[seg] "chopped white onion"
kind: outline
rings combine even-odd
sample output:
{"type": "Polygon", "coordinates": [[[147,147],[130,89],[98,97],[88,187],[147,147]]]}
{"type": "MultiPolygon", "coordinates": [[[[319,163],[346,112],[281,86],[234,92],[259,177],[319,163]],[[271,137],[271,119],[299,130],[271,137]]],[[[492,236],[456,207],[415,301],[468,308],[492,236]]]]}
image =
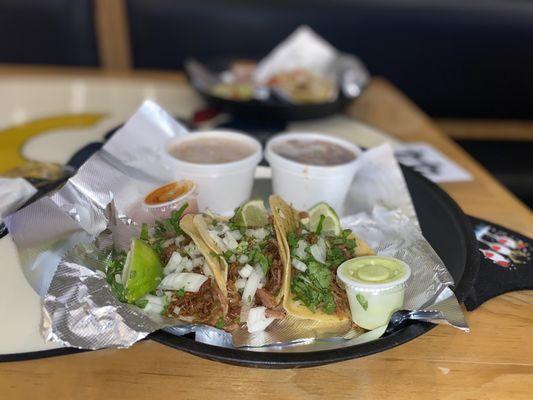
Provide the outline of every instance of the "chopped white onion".
{"type": "Polygon", "coordinates": [[[225,251],[229,249],[227,247],[222,240],[217,234],[215,231],[211,231],[210,229],[209,234],[209,235],[216,245],[221,251],[225,251]]]}
{"type": "Polygon", "coordinates": [[[307,242],[303,240],[299,240],[297,244],[297,246],[294,251],[294,253],[297,257],[301,259],[305,259],[306,257],[306,251],[305,251],[308,246],[308,244],[307,242]]]}
{"type": "Polygon", "coordinates": [[[149,294],[144,296],[141,300],[146,300],[148,301],[146,305],[143,309],[145,312],[159,315],[163,312],[166,300],[164,296],[159,296],[149,295],[149,294]]]}
{"type": "Polygon", "coordinates": [[[246,322],[247,322],[247,328],[249,333],[264,331],[276,318],[271,317],[267,318],[265,314],[266,309],[263,305],[259,307],[255,307],[250,309],[246,322]]]}
{"type": "Polygon", "coordinates": [[[253,271],[250,275],[246,282],[243,292],[242,298],[244,303],[248,305],[252,305],[254,301],[256,291],[257,291],[262,275],[256,272],[258,271],[253,271]]]}
{"type": "Polygon", "coordinates": [[[302,272],[305,272],[307,269],[307,265],[301,261],[296,258],[293,258],[292,261],[292,266],[298,270],[302,272]]]}
{"type": "Polygon", "coordinates": [[[206,276],[200,274],[194,273],[172,273],[164,278],[158,287],[165,290],[177,290],[184,289],[189,292],[198,292],[203,283],[208,279],[206,276]]]}
{"type": "Polygon", "coordinates": [[[193,265],[192,260],[186,257],[184,257],[181,262],[180,265],[183,271],[184,270],[188,272],[191,272],[193,269],[193,265]]]}
{"type": "Polygon", "coordinates": [[[123,277],[119,274],[115,274],[115,282],[119,284],[122,284],[123,283],[122,278],[123,277]]]}
{"type": "Polygon", "coordinates": [[[247,263],[249,259],[247,255],[243,254],[239,256],[238,261],[241,264],[245,264],[247,263]]]}
{"type": "Polygon", "coordinates": [[[223,226],[220,224],[218,224],[214,226],[214,231],[218,234],[222,233],[223,231],[223,226]]]}
{"type": "Polygon", "coordinates": [[[248,264],[245,265],[245,266],[238,271],[239,275],[243,278],[248,278],[254,270],[252,266],[248,264]]]}
{"type": "Polygon", "coordinates": [[[192,260],[193,267],[197,267],[203,265],[205,261],[204,257],[200,256],[201,257],[197,257],[192,260]]]}
{"type": "Polygon", "coordinates": [[[210,268],[207,264],[208,263],[203,263],[202,266],[202,270],[205,276],[210,277],[214,276],[210,268]]]}
{"type": "Polygon", "coordinates": [[[176,272],[180,272],[183,270],[183,266],[181,265],[182,259],[181,255],[177,252],[173,252],[163,271],[164,275],[168,275],[171,273],[176,272]]]}
{"type": "Polygon", "coordinates": [[[246,279],[242,278],[235,280],[235,285],[236,289],[243,289],[245,287],[246,283],[246,279]]]}
{"type": "Polygon", "coordinates": [[[263,276],[260,281],[258,288],[263,288],[267,281],[266,276],[263,276]]]}
{"type": "Polygon", "coordinates": [[[237,230],[232,230],[234,231],[230,231],[225,235],[231,235],[235,240],[240,241],[238,240],[242,239],[242,234],[237,230]]]}
{"type": "Polygon", "coordinates": [[[180,235],[176,237],[174,241],[177,246],[179,246],[180,243],[185,240],[185,236],[184,235],[180,235]]]}
{"type": "Polygon", "coordinates": [[[173,313],[177,316],[178,316],[181,310],[181,307],[177,306],[176,305],[173,309],[173,313]]]}
{"type": "Polygon", "coordinates": [[[259,240],[263,240],[268,234],[268,231],[264,228],[259,228],[257,229],[248,229],[246,230],[246,234],[247,236],[251,236],[259,240]]]}
{"type": "Polygon", "coordinates": [[[311,255],[312,255],[315,260],[321,263],[325,263],[326,259],[326,253],[325,249],[323,249],[316,244],[313,244],[310,248],[311,255]]]}
{"type": "Polygon", "coordinates": [[[232,263],[236,261],[237,259],[235,254],[232,254],[228,259],[229,262],[232,263]]]}
{"type": "Polygon", "coordinates": [[[236,250],[238,246],[238,242],[229,234],[226,234],[222,240],[223,242],[229,250],[234,251],[236,250]]]}
{"type": "Polygon", "coordinates": [[[190,243],[184,247],[185,252],[192,258],[199,256],[201,254],[198,248],[194,242],[192,242],[190,243]]]}

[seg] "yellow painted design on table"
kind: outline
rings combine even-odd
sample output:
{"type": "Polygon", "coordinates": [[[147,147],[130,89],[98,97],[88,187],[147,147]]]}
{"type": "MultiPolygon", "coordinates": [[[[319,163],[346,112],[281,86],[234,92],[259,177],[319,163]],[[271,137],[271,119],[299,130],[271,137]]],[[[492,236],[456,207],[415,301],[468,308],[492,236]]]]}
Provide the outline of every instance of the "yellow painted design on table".
{"type": "Polygon", "coordinates": [[[102,114],[73,114],[71,115],[63,115],[39,119],[5,129],[0,131],[0,172],[19,166],[28,160],[23,157],[22,152],[22,148],[27,140],[44,132],[60,128],[86,128],[92,126],[101,120],[105,116],[102,114]]]}

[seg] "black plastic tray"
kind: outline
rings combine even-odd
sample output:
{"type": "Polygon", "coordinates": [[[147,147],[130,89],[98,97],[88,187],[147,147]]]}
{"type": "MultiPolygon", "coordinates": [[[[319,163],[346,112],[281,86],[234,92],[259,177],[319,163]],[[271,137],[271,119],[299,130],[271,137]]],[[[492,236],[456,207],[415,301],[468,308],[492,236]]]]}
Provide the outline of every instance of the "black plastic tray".
{"type": "MultiPolygon", "coordinates": [[[[477,243],[469,220],[454,201],[439,187],[408,167],[401,167],[403,171],[424,235],[444,262],[456,282],[454,292],[461,303],[472,287],[480,263],[477,243]]],[[[393,333],[371,342],[340,349],[312,352],[292,352],[288,353],[270,352],[257,352],[219,347],[196,342],[192,336],[179,337],[162,331],[154,332],[149,338],[166,345],[205,358],[242,366],[266,368],[291,368],[316,366],[374,354],[405,343],[431,330],[436,325],[420,322],[409,322],[406,326],[393,333]]],[[[17,354],[0,355],[0,361],[18,361],[76,353],[84,350],[65,348],[51,350],[17,354]]],[[[91,149],[91,154],[97,149],[91,149]]]]}

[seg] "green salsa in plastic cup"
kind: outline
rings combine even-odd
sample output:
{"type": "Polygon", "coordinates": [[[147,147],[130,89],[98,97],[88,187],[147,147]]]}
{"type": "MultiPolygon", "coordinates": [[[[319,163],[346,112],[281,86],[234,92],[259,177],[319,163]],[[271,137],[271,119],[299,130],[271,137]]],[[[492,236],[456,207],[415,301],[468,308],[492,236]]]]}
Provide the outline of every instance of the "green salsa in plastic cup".
{"type": "Polygon", "coordinates": [[[387,324],[392,314],[403,307],[406,283],[411,275],[410,267],[404,262],[395,258],[378,256],[367,256],[350,259],[346,261],[337,268],[337,279],[345,288],[349,302],[353,322],[365,329],[371,330],[387,324]]]}

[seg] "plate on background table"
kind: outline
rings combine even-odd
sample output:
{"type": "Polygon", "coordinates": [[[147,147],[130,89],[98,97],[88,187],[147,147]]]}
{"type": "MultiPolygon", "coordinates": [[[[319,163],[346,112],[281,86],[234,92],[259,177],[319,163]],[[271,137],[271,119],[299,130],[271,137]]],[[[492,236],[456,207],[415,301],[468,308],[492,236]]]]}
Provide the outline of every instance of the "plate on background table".
{"type": "MultiPolygon", "coordinates": [[[[347,97],[340,91],[336,100],[331,102],[314,104],[294,104],[272,95],[268,99],[260,100],[239,101],[215,96],[198,85],[195,85],[194,80],[190,79],[191,75],[186,69],[187,74],[192,85],[210,106],[218,110],[238,116],[239,118],[253,120],[266,120],[289,121],[316,119],[333,115],[342,111],[355,98],[351,97],[347,97]]],[[[228,69],[230,64],[234,59],[225,58],[223,59],[202,60],[202,64],[207,67],[210,71],[220,73],[228,69]]]]}

